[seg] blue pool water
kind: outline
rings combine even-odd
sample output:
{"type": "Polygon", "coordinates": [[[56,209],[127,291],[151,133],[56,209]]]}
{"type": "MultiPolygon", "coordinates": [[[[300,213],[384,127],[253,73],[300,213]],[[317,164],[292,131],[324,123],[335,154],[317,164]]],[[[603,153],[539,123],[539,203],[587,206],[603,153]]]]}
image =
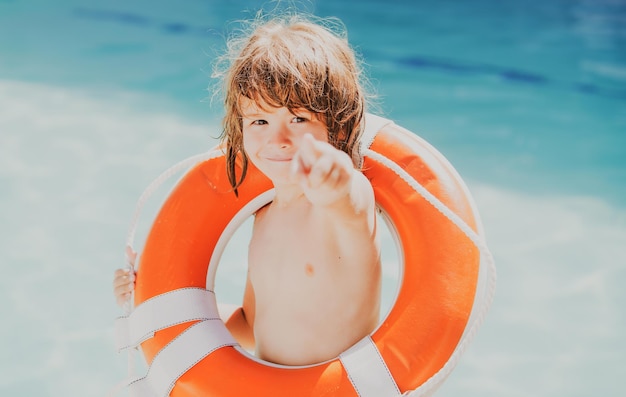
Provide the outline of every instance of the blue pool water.
{"type": "MultiPolygon", "coordinates": [[[[498,267],[499,281],[495,302],[474,343],[437,396],[616,396],[624,392],[626,273],[626,3],[620,0],[474,1],[308,1],[298,6],[321,16],[338,16],[347,25],[350,41],[364,57],[384,114],[427,139],[453,163],[475,196],[498,267]]],[[[126,1],[90,2],[83,0],[36,1],[0,0],[0,267],[0,307],[5,318],[0,329],[0,394],[16,396],[101,396],[125,375],[125,358],[116,354],[113,347],[113,320],[120,312],[113,302],[110,285],[112,271],[123,264],[123,246],[136,199],[153,177],[173,163],[212,146],[219,132],[220,106],[209,101],[211,63],[224,47],[224,36],[235,20],[250,17],[262,3],[254,1],[126,1]]],[[[245,238],[235,238],[233,252],[245,249],[245,238]]],[[[236,269],[222,276],[227,280],[240,280],[236,269]]],[[[231,270],[246,265],[233,255],[231,270]]],[[[159,202],[157,197],[146,210],[147,218],[159,202]]]]}

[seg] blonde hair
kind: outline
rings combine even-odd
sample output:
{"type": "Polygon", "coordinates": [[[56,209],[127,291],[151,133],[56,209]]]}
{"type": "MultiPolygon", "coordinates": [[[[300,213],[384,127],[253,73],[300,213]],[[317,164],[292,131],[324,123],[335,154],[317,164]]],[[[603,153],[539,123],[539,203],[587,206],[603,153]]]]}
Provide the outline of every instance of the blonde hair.
{"type": "Polygon", "coordinates": [[[231,39],[228,44],[229,51],[219,62],[214,76],[222,78],[225,112],[222,133],[220,137],[226,148],[228,178],[236,194],[246,175],[248,159],[243,147],[241,96],[267,104],[273,107],[285,107],[292,110],[303,108],[314,113],[327,125],[329,143],[351,156],[361,133],[365,108],[366,95],[361,82],[362,76],[360,64],[348,43],[343,27],[335,20],[313,20],[298,14],[273,18],[267,21],[255,20],[249,35],[231,39]],[[236,164],[239,156],[241,160],[241,175],[237,176],[236,164]],[[330,29],[333,23],[340,28],[338,33],[330,29]]]}

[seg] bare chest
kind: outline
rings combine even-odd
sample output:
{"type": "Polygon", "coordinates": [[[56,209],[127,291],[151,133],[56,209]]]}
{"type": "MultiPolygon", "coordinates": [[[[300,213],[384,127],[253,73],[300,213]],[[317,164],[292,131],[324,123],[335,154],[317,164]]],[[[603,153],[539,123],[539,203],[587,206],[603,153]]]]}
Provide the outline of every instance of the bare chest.
{"type": "Polygon", "coordinates": [[[264,287],[270,288],[288,288],[303,283],[321,282],[333,277],[333,269],[337,269],[341,259],[338,243],[333,239],[332,234],[313,213],[290,211],[272,213],[267,212],[256,218],[248,254],[249,277],[255,286],[257,294],[261,292],[256,289],[264,287]]]}

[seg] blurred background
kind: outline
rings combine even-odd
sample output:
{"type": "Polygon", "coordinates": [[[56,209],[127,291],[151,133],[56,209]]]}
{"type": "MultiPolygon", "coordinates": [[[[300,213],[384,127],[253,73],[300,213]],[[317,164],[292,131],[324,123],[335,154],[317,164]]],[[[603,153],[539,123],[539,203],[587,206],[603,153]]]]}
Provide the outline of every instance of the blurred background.
{"type": "MultiPolygon", "coordinates": [[[[294,4],[298,9],[324,17],[337,16],[345,23],[351,44],[362,55],[379,100],[379,112],[428,140],[450,160],[470,187],[482,215],[488,241],[496,260],[499,278],[495,302],[478,336],[437,396],[614,396],[625,390],[626,278],[626,3],[622,0],[517,0],[431,1],[371,0],[351,1],[311,0],[294,4]]],[[[3,319],[0,329],[0,393],[13,396],[102,396],[126,374],[126,359],[113,348],[113,319],[121,313],[110,292],[113,269],[123,266],[125,238],[137,198],[150,181],[175,162],[212,147],[220,131],[221,105],[210,101],[211,70],[237,20],[252,18],[259,8],[276,8],[276,2],[187,0],[175,1],[0,0],[0,298],[3,319]]],[[[245,263],[232,256],[225,259],[235,263],[224,277],[243,283],[245,263]]],[[[153,199],[141,221],[144,232],[160,199],[153,199]]],[[[246,240],[237,236],[232,243],[236,252],[245,250],[246,240]]]]}

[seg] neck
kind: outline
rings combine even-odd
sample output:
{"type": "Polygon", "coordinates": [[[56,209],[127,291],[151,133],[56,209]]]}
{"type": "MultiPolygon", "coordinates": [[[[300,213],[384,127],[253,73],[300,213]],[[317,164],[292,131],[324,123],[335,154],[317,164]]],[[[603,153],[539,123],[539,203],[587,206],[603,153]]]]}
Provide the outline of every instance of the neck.
{"type": "Polygon", "coordinates": [[[306,198],[302,189],[296,184],[291,185],[285,185],[275,186],[275,196],[273,202],[274,205],[281,207],[289,206],[306,198]]]}

